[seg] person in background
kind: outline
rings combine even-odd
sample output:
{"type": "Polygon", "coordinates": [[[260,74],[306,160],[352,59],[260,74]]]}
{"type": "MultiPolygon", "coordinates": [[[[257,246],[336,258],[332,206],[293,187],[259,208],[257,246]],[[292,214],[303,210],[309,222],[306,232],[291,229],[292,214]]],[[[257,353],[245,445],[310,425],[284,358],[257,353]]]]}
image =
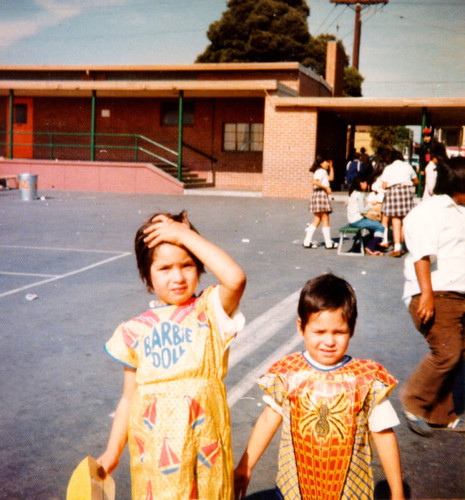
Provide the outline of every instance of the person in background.
{"type": "Polygon", "coordinates": [[[322,223],[322,231],[326,249],[336,249],[339,245],[331,239],[329,214],[333,211],[329,197],[332,191],[329,183],[334,180],[334,170],[331,160],[321,155],[317,155],[313,164],[309,170],[314,174],[313,179],[313,192],[309,204],[308,210],[314,214],[313,222],[307,225],[305,238],[303,244],[304,248],[318,248],[318,244],[312,241],[313,236],[320,223],[322,223]]]}
{"type": "Polygon", "coordinates": [[[366,215],[374,206],[367,204],[367,191],[370,187],[364,173],[360,176],[356,177],[351,186],[349,192],[349,198],[347,206],[347,218],[349,223],[353,226],[359,228],[367,229],[371,235],[370,239],[366,242],[365,249],[366,253],[371,256],[382,256],[384,255],[378,248],[383,238],[385,228],[380,221],[367,218],[366,215]]]}
{"type": "Polygon", "coordinates": [[[402,220],[410,211],[413,207],[413,199],[412,186],[418,184],[418,178],[413,168],[409,163],[404,161],[402,154],[394,149],[391,153],[391,163],[385,167],[381,179],[385,190],[385,195],[383,203],[383,212],[387,217],[391,217],[394,243],[394,250],[388,254],[392,257],[398,258],[405,254],[403,247],[403,239],[402,220]]]}
{"type": "Polygon", "coordinates": [[[409,252],[404,265],[405,286],[403,296],[415,326],[429,344],[430,352],[424,357],[401,389],[400,396],[409,428],[420,435],[428,436],[436,429],[465,433],[465,420],[456,415],[453,396],[453,387],[465,358],[465,158],[457,157],[446,161],[439,159],[437,167],[438,175],[434,195],[423,201],[410,212],[404,220],[405,238],[409,252]]]}
{"type": "Polygon", "coordinates": [[[348,190],[350,187],[355,178],[363,172],[363,164],[360,158],[360,154],[355,152],[353,160],[349,161],[346,167],[346,172],[345,181],[348,190]]]}

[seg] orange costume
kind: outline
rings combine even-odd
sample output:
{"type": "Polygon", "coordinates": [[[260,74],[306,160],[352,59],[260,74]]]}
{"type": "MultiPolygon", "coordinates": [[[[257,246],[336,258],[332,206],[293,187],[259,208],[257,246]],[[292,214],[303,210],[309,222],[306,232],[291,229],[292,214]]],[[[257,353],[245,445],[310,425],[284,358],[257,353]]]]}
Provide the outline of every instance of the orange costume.
{"type": "Polygon", "coordinates": [[[216,287],[211,287],[181,306],[167,305],[155,306],[139,316],[119,326],[105,346],[106,351],[115,359],[136,370],[137,389],[133,401],[129,424],[129,447],[131,458],[132,489],[133,499],[231,499],[233,494],[232,482],[233,464],[230,437],[230,423],[223,379],[227,370],[227,349],[236,332],[244,325],[241,314],[232,319],[223,312],[216,287]]]}
{"type": "Polygon", "coordinates": [[[279,455],[279,470],[276,484],[285,500],[302,499],[326,500],[347,499],[373,499],[374,484],[371,469],[371,448],[369,440],[368,420],[375,405],[388,395],[396,385],[396,380],[379,364],[373,361],[353,359],[347,356],[344,362],[326,371],[312,366],[300,352],[288,356],[274,364],[260,380],[260,385],[271,399],[271,406],[282,410],[283,424],[279,455]]]}

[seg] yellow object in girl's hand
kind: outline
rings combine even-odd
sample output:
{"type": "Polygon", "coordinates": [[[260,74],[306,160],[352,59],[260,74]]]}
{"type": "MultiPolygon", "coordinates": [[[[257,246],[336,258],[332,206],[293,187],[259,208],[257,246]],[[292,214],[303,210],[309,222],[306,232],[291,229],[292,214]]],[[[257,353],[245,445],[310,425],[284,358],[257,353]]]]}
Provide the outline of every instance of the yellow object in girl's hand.
{"type": "Polygon", "coordinates": [[[108,474],[103,478],[103,471],[94,458],[89,456],[80,462],[73,472],[68,485],[66,500],[115,500],[115,483],[112,477],[108,474]]]}

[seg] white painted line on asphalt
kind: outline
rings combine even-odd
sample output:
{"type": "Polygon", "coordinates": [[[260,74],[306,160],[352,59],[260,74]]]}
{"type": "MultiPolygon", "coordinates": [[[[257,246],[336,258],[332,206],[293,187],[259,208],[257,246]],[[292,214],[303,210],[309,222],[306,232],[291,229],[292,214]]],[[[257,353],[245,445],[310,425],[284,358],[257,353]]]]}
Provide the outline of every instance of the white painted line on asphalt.
{"type": "MultiPolygon", "coordinates": [[[[242,360],[250,356],[253,352],[261,347],[264,343],[295,318],[297,317],[297,304],[300,293],[300,289],[287,297],[275,306],[264,313],[255,319],[245,327],[232,344],[229,359],[229,370],[242,360]]],[[[303,340],[296,332],[282,345],[269,356],[259,365],[247,373],[240,382],[236,384],[228,390],[227,395],[228,405],[231,407],[253,387],[258,377],[264,373],[273,363],[294,349],[303,340]]]]}
{"type": "Polygon", "coordinates": [[[297,318],[297,306],[300,290],[298,290],[287,297],[279,303],[246,325],[243,331],[239,333],[234,341],[231,345],[231,349],[229,357],[229,370],[243,359],[249,356],[254,350],[259,348],[266,341],[291,321],[293,317],[297,318]]]}
{"type": "Polygon", "coordinates": [[[29,276],[38,277],[49,278],[59,276],[57,275],[48,274],[28,273],[10,272],[4,271],[0,271],[0,275],[17,276],[29,276]]]}
{"type": "Polygon", "coordinates": [[[93,253],[116,254],[126,253],[125,252],[105,250],[87,249],[74,248],[54,247],[31,246],[13,245],[4,245],[0,244],[0,248],[26,249],[31,250],[43,250],[52,251],[75,252],[93,253]]]}
{"type": "Polygon", "coordinates": [[[242,380],[227,391],[227,400],[230,408],[249,391],[255,384],[258,378],[269,369],[272,364],[291,352],[294,351],[297,346],[303,342],[302,337],[296,332],[289,340],[276,350],[259,365],[249,372],[247,374],[242,380]]]}
{"type": "Polygon", "coordinates": [[[28,285],[5,292],[0,294],[0,298],[20,292],[25,290],[59,280],[81,273],[100,266],[115,260],[126,257],[132,255],[131,251],[120,254],[84,267],[70,272],[47,279],[28,285]]]}

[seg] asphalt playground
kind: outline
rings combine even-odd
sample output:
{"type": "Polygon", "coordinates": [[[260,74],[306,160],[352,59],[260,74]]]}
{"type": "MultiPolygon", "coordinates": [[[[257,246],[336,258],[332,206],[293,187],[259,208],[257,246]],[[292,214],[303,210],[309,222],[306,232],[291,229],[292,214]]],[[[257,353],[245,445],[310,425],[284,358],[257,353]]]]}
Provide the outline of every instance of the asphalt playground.
{"type": "MultiPolygon", "coordinates": [[[[349,348],[350,355],[378,360],[402,383],[428,348],[415,329],[401,300],[403,259],[339,256],[335,250],[302,248],[302,241],[308,217],[306,201],[225,195],[191,195],[177,196],[50,191],[38,193],[41,199],[23,202],[17,190],[2,190],[0,196],[0,499],[64,500],[68,481],[73,469],[87,455],[98,456],[105,448],[112,422],[112,416],[121,393],[123,369],[103,353],[103,345],[119,323],[145,310],[150,299],[138,277],[132,247],[136,228],[154,212],[187,210],[190,218],[200,232],[230,253],[245,270],[249,281],[240,306],[249,323],[232,345],[229,372],[225,380],[231,412],[233,447],[236,464],[242,454],[255,421],[264,407],[255,379],[276,360],[286,354],[304,348],[295,329],[297,294],[308,278],[330,271],[347,279],[356,289],[359,305],[359,322],[349,348]]],[[[437,430],[429,439],[410,433],[403,420],[396,432],[400,447],[404,479],[414,499],[465,499],[465,436],[437,430]]],[[[274,440],[255,469],[249,489],[249,496],[273,488],[276,470],[278,437],[274,440]]],[[[127,450],[114,474],[117,500],[131,499],[127,450]]],[[[331,218],[332,234],[336,239],[338,228],[346,223],[344,202],[336,200],[331,218]]],[[[384,477],[375,452],[374,467],[375,482],[381,487],[384,477]]],[[[459,409],[463,410],[463,376],[457,392],[459,409]]],[[[200,281],[203,287],[215,281],[209,273],[200,281]]],[[[397,388],[390,399],[400,412],[397,388]]],[[[323,239],[319,229],[315,238],[323,239]]]]}

